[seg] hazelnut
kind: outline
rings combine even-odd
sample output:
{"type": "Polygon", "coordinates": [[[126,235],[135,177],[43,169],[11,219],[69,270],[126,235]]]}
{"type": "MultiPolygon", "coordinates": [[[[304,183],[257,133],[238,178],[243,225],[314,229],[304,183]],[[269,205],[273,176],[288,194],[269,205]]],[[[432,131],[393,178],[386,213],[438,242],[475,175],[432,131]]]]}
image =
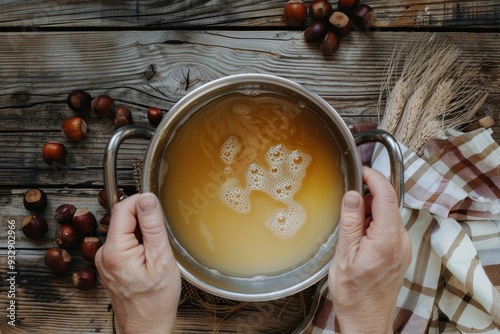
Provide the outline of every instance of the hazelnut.
{"type": "Polygon", "coordinates": [[[344,12],[349,11],[351,11],[359,5],[360,0],[339,0],[338,3],[338,8],[339,10],[344,12]]]}
{"type": "Polygon", "coordinates": [[[327,31],[327,27],[325,23],[322,21],[315,21],[305,30],[304,35],[304,37],[306,42],[318,42],[322,40],[327,31]]]}
{"type": "Polygon", "coordinates": [[[58,246],[64,249],[69,250],[77,248],[79,244],[80,240],[80,236],[76,227],[72,225],[66,224],[62,225],[56,230],[55,239],[58,246]]]}
{"type": "MultiPolygon", "coordinates": [[[[99,203],[102,207],[107,209],[107,198],[105,189],[103,189],[99,191],[98,196],[98,201],[99,203]]],[[[116,196],[118,201],[120,201],[127,197],[126,196],[124,192],[121,190],[117,188],[116,191],[116,196]]]]}
{"type": "Polygon", "coordinates": [[[340,11],[334,11],[331,15],[328,20],[329,24],[332,26],[333,30],[337,32],[340,37],[345,36],[351,32],[353,26],[352,22],[348,16],[344,13],[340,11]]]}
{"type": "Polygon", "coordinates": [[[49,270],[50,270],[54,273],[59,274],[64,272],[69,269],[72,259],[71,255],[65,250],[61,248],[51,248],[46,251],[44,259],[45,264],[49,270]]]}
{"type": "Polygon", "coordinates": [[[62,164],[66,164],[67,151],[65,145],[59,142],[51,141],[44,144],[42,151],[42,157],[45,163],[50,165],[55,162],[62,164]]]}
{"type": "Polygon", "coordinates": [[[291,0],[284,6],[284,17],[288,24],[294,27],[298,27],[302,26],[305,22],[307,14],[307,6],[300,0],[291,0]]]}
{"type": "Polygon", "coordinates": [[[129,108],[128,108],[124,106],[120,106],[115,108],[114,119],[115,126],[120,127],[130,124],[132,121],[132,114],[129,108]]]}
{"type": "Polygon", "coordinates": [[[77,271],[73,273],[72,278],[73,284],[79,289],[83,291],[87,291],[90,290],[96,285],[97,279],[96,273],[93,270],[85,268],[84,269],[80,269],[77,271]]]}
{"type": "Polygon", "coordinates": [[[36,214],[31,214],[26,216],[22,219],[21,226],[23,232],[25,236],[29,238],[34,240],[38,240],[42,239],[45,234],[47,233],[48,229],[48,225],[44,217],[40,215],[35,213],[36,214]]]}
{"type": "Polygon", "coordinates": [[[91,98],[90,94],[89,94],[83,90],[73,90],[67,97],[67,103],[70,108],[71,109],[76,112],[81,113],[89,111],[91,108],[91,98]]]}
{"type": "Polygon", "coordinates": [[[372,8],[368,5],[364,4],[359,4],[354,10],[352,16],[353,16],[353,20],[356,25],[361,28],[369,27],[375,20],[376,18],[372,8]]]}
{"type": "Polygon", "coordinates": [[[149,123],[155,126],[159,125],[163,117],[163,113],[161,109],[156,107],[149,107],[147,111],[147,116],[149,123]]]}
{"type": "Polygon", "coordinates": [[[112,116],[115,110],[115,102],[110,96],[106,95],[100,95],[92,100],[91,105],[91,106],[93,110],[96,115],[102,118],[112,116]]]}
{"type": "Polygon", "coordinates": [[[97,222],[95,216],[89,210],[85,209],[77,209],[74,214],[73,219],[73,223],[78,230],[84,235],[94,235],[96,231],[97,226],[97,222]]]}
{"type": "Polygon", "coordinates": [[[91,237],[85,237],[81,242],[81,253],[83,258],[88,261],[94,261],[96,253],[101,246],[102,244],[99,238],[98,238],[94,236],[89,236],[91,237]]]}
{"type": "Polygon", "coordinates": [[[29,211],[34,212],[42,212],[46,210],[47,204],[47,197],[44,191],[40,189],[35,188],[27,190],[25,194],[23,200],[24,207],[29,211]]]}
{"type": "Polygon", "coordinates": [[[309,12],[312,17],[318,19],[323,19],[327,18],[332,14],[333,10],[333,8],[331,4],[328,0],[315,0],[310,3],[309,8],[309,12]]]}
{"type": "Polygon", "coordinates": [[[71,224],[73,221],[73,216],[77,209],[74,205],[70,204],[63,204],[56,208],[54,215],[54,219],[60,224],[71,224]]]}
{"type": "Polygon", "coordinates": [[[340,43],[340,39],[337,35],[337,34],[331,31],[328,31],[321,42],[320,47],[322,52],[324,56],[332,55],[338,50],[340,43]]]}
{"type": "Polygon", "coordinates": [[[78,142],[85,138],[87,131],[87,125],[83,119],[84,118],[78,117],[72,117],[64,120],[61,126],[61,130],[63,134],[68,141],[74,142],[78,142]]]}
{"type": "Polygon", "coordinates": [[[110,213],[106,213],[101,219],[99,223],[99,227],[98,227],[100,235],[107,235],[109,227],[111,216],[111,214],[110,213]]]}

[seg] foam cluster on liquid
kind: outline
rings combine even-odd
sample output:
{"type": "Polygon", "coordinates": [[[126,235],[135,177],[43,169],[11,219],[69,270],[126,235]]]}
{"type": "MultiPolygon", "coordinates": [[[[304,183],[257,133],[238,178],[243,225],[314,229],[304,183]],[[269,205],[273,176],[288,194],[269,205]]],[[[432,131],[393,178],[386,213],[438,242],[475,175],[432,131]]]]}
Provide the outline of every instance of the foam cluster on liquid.
{"type": "MultiPolygon", "coordinates": [[[[274,199],[285,204],[286,208],[277,209],[268,216],[265,223],[278,237],[286,239],[293,237],[306,220],[306,213],[302,206],[295,202],[293,197],[301,185],[306,173],[306,169],[312,159],[310,155],[299,150],[292,150],[280,144],[275,146],[271,146],[266,153],[265,157],[267,168],[263,167],[256,163],[250,164],[245,174],[246,188],[237,187],[238,181],[230,177],[222,186],[220,192],[221,199],[225,204],[238,213],[245,214],[250,212],[251,206],[249,195],[253,191],[262,191],[274,199]]],[[[241,140],[235,136],[229,136],[221,147],[220,154],[221,159],[228,165],[232,163],[235,156],[242,147],[241,140]]]]}

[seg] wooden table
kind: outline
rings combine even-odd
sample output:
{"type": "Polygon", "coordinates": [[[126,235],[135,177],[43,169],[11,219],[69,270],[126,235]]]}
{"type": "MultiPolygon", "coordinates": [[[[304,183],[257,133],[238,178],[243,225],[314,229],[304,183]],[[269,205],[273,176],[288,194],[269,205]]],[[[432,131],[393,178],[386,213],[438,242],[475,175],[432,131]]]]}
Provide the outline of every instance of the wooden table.
{"type": "MultiPolygon", "coordinates": [[[[51,215],[59,204],[71,203],[80,208],[89,208],[99,220],[106,212],[97,202],[97,194],[103,186],[102,166],[104,147],[115,129],[112,120],[87,117],[89,130],[87,138],[78,144],[65,143],[69,151],[67,164],[53,169],[42,161],[41,152],[44,143],[51,140],[64,141],[60,131],[61,122],[74,114],[65,103],[66,95],[74,89],[85,89],[93,96],[106,94],[133,110],[133,123],[149,126],[145,114],[148,105],[168,110],[183,96],[206,82],[231,74],[252,72],[279,75],[293,80],[316,92],[338,110],[348,124],[377,121],[377,105],[383,69],[396,43],[431,32],[452,40],[463,49],[463,57],[480,66],[491,91],[480,112],[491,115],[495,121],[494,138],[500,143],[500,3],[496,1],[448,1],[430,2],[383,0],[363,1],[373,7],[378,19],[370,31],[355,31],[343,38],[338,52],[334,56],[323,57],[318,47],[304,42],[302,29],[288,28],[283,18],[284,1],[271,0],[159,1],[12,1],[0,5],[0,198],[0,264],[0,333],[115,332],[113,313],[102,285],[89,292],[81,292],[71,285],[71,272],[79,268],[91,265],[76,254],[70,272],[62,275],[50,274],[43,264],[44,251],[54,245],[55,222],[51,215]],[[30,187],[42,187],[48,194],[49,206],[45,214],[49,223],[49,231],[44,239],[36,242],[27,239],[20,230],[21,219],[28,213],[22,205],[23,193],[30,187]],[[15,268],[8,268],[8,227],[15,223],[15,268]],[[8,308],[11,299],[16,302],[15,327],[8,324],[8,308]],[[6,279],[15,276],[14,286],[6,279]],[[16,296],[10,297],[13,288],[16,296]]],[[[187,299],[180,307],[176,332],[181,333],[282,333],[292,331],[306,314],[310,299],[310,294],[266,304],[238,305],[239,310],[232,313],[226,312],[232,305],[223,305],[214,312],[187,299]]],[[[118,164],[119,185],[129,194],[135,191],[133,163],[143,157],[148,143],[142,140],[132,140],[123,145],[118,164]]]]}

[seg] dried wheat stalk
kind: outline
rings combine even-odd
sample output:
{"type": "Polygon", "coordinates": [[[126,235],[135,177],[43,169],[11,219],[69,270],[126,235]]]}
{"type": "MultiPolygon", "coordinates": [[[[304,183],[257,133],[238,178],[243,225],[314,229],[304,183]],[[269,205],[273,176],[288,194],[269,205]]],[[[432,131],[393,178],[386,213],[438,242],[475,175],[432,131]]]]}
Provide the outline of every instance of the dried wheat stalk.
{"type": "Polygon", "coordinates": [[[378,127],[393,134],[398,140],[417,152],[426,141],[440,131],[459,126],[470,121],[475,115],[487,96],[487,90],[484,83],[479,80],[479,69],[475,66],[460,60],[460,50],[457,46],[450,42],[439,40],[433,35],[428,38],[424,38],[415,42],[409,42],[396,46],[385,70],[385,80],[382,84],[379,99],[379,111],[384,110],[383,117],[378,127]],[[388,97],[384,107],[382,105],[383,95],[388,97]]]}

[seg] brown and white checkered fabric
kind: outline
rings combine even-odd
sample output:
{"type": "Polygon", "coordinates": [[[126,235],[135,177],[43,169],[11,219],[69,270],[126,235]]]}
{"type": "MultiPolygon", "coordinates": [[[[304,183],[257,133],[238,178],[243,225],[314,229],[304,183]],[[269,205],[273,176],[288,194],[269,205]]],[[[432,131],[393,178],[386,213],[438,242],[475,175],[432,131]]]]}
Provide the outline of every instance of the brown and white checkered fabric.
{"type": "MultiPolygon", "coordinates": [[[[394,318],[394,332],[415,334],[422,333],[500,333],[500,148],[492,138],[490,130],[480,129],[470,133],[449,130],[430,140],[422,150],[420,156],[402,146],[405,168],[405,206],[402,212],[403,221],[412,239],[413,251],[412,262],[405,276],[403,288],[400,293],[394,318]]],[[[333,305],[325,281],[318,292],[318,301],[307,324],[301,329],[300,333],[340,333],[335,318],[333,305]]],[[[377,145],[372,156],[372,167],[384,173],[389,170],[387,152],[377,145]]]]}

